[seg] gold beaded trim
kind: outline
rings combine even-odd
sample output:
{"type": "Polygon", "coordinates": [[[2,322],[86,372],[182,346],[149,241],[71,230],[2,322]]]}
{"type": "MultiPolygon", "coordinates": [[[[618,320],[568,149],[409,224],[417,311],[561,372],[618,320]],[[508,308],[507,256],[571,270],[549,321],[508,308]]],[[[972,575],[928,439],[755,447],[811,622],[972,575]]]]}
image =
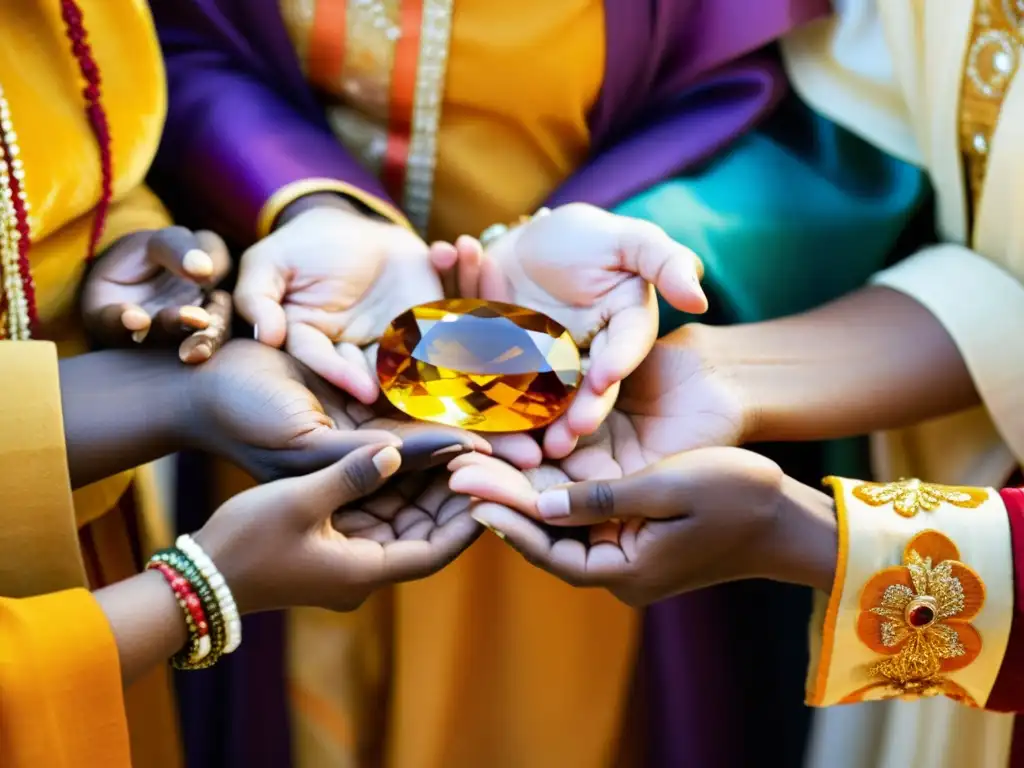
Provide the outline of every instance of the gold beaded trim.
{"type": "Polygon", "coordinates": [[[345,12],[344,55],[337,85],[350,103],[342,102],[328,107],[327,116],[332,129],[350,151],[356,154],[376,176],[381,173],[388,144],[388,126],[391,108],[390,100],[397,42],[401,37],[400,19],[401,13],[400,0],[347,0],[345,12]]]}
{"type": "Polygon", "coordinates": [[[437,157],[437,137],[441,117],[453,14],[453,0],[424,0],[423,15],[412,119],[411,137],[406,172],[404,206],[405,212],[416,229],[423,234],[427,231],[432,205],[433,184],[437,157]]]}
{"type": "Polygon", "coordinates": [[[21,234],[18,228],[18,219],[14,202],[14,193],[11,181],[12,175],[19,183],[19,200],[28,214],[29,204],[24,188],[25,178],[18,139],[13,125],[10,108],[1,85],[0,87],[0,133],[4,139],[0,149],[0,275],[2,279],[6,307],[2,321],[5,338],[13,340],[25,340],[30,338],[30,317],[20,267],[20,246],[21,234]]]}
{"type": "Polygon", "coordinates": [[[972,32],[964,72],[960,113],[960,142],[965,161],[971,198],[976,209],[980,197],[986,172],[991,140],[997,126],[1005,95],[1019,65],[1022,47],[1021,29],[1024,24],[1024,0],[976,0],[972,32]]]}

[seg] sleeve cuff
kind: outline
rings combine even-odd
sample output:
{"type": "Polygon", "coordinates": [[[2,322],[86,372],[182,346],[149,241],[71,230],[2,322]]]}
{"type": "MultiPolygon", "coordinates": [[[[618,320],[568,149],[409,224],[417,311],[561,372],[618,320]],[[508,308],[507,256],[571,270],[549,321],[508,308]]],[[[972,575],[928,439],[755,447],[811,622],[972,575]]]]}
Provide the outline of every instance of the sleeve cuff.
{"type": "Polygon", "coordinates": [[[290,183],[277,190],[262,207],[257,217],[257,236],[261,239],[270,234],[277,219],[290,204],[307,195],[319,192],[334,192],[351,198],[366,206],[374,212],[396,224],[412,230],[411,224],[399,209],[388,202],[366,192],[353,185],[337,180],[325,178],[311,178],[290,183]]]}
{"type": "Polygon", "coordinates": [[[0,401],[0,506],[6,535],[0,534],[0,581],[4,586],[4,596],[15,597],[54,591],[86,582],[81,562],[66,453],[57,352],[53,343],[37,341],[0,341],[0,389],[5,395],[0,401]],[[45,569],[39,569],[39,562],[49,563],[45,569]]]}
{"type": "Polygon", "coordinates": [[[0,709],[3,713],[0,741],[0,764],[15,766],[53,765],[57,753],[72,762],[88,754],[89,765],[128,766],[131,760],[118,653],[108,621],[92,595],[82,588],[25,599],[0,599],[0,709]]]}
{"type": "Polygon", "coordinates": [[[947,244],[926,249],[875,276],[874,283],[906,294],[924,306],[943,326],[959,350],[970,372],[980,397],[1004,441],[1019,459],[1024,458],[1024,388],[1019,383],[1024,380],[1024,355],[1020,354],[1021,344],[1020,328],[1024,328],[1024,287],[1018,279],[987,259],[962,246],[947,244]]]}
{"type": "Polygon", "coordinates": [[[812,666],[808,674],[807,703],[814,707],[874,700],[945,695],[973,706],[985,707],[996,682],[1008,643],[1014,607],[1014,575],[1010,531],[1005,507],[999,492],[989,489],[929,485],[912,479],[883,484],[829,477],[836,502],[839,525],[839,557],[834,585],[825,610],[817,612],[812,630],[812,666]]]}

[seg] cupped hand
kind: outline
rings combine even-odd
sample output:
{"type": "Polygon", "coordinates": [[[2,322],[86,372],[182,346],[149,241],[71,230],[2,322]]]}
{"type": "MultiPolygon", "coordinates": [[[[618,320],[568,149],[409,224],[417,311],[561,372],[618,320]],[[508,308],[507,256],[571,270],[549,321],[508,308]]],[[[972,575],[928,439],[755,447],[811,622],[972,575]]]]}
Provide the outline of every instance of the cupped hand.
{"type": "Polygon", "coordinates": [[[188,364],[206,361],[227,338],[230,326],[231,303],[228,294],[217,291],[208,293],[230,270],[230,257],[222,240],[210,231],[193,232],[181,227],[169,227],[161,230],[137,232],[118,241],[101,254],[87,276],[82,289],[81,303],[84,324],[91,337],[102,346],[113,347],[142,343],[149,345],[179,345],[179,358],[188,364]]]}
{"type": "Polygon", "coordinates": [[[374,444],[399,446],[412,468],[435,452],[440,452],[433,461],[443,463],[463,450],[490,451],[485,440],[462,431],[433,425],[405,426],[384,420],[355,422],[347,413],[347,398],[289,355],[251,340],[230,341],[208,364],[196,369],[189,378],[189,398],[191,405],[186,431],[189,444],[230,460],[261,482],[318,470],[342,458],[359,446],[374,444]],[[408,445],[403,439],[403,431],[409,436],[408,445]]]}
{"type": "Polygon", "coordinates": [[[633,475],[611,480],[598,480],[551,487],[550,479],[542,484],[494,458],[474,456],[456,459],[450,486],[457,491],[478,497],[471,514],[476,520],[497,533],[532,563],[573,585],[606,588],[627,604],[641,606],[680,593],[723,582],[749,578],[768,578],[830,589],[836,554],[836,525],[829,497],[786,478],[776,464],[756,454],[733,448],[712,448],[671,456],[633,475]]]}
{"type": "Polygon", "coordinates": [[[716,361],[714,329],[692,324],[658,341],[636,371],[623,382],[616,406],[597,433],[582,439],[574,452],[561,461],[572,477],[579,479],[602,479],[617,474],[631,474],[673,454],[704,447],[741,445],[754,431],[757,415],[749,394],[731,372],[731,367],[716,361]]]}
{"type": "Polygon", "coordinates": [[[576,398],[565,415],[545,430],[544,453],[551,458],[562,458],[572,452],[578,438],[596,431],[615,403],[620,382],[641,364],[657,338],[658,318],[656,288],[672,306],[686,312],[703,313],[708,304],[700,285],[703,265],[693,253],[650,222],[616,215],[590,205],[570,204],[536,217],[497,240],[485,252],[474,238],[462,237],[453,245],[438,243],[431,248],[431,261],[442,274],[455,274],[447,280],[454,289],[486,299],[509,302],[545,313],[567,328],[578,345],[589,350],[589,368],[576,398]]]}
{"type": "Polygon", "coordinates": [[[401,459],[394,446],[365,445],[338,462],[314,473],[275,482],[244,492],[223,505],[194,537],[220,569],[242,613],[303,605],[345,611],[358,607],[374,589],[396,582],[422,578],[450,562],[477,537],[481,529],[463,509],[442,506],[423,513],[430,522],[417,519],[390,538],[377,529],[355,530],[353,518],[388,494],[381,487],[399,470],[401,459]]]}
{"type": "Polygon", "coordinates": [[[305,208],[243,254],[234,297],[239,313],[255,327],[259,341],[273,347],[285,345],[288,352],[334,385],[365,403],[372,403],[379,393],[378,381],[361,348],[374,343],[397,315],[413,306],[442,298],[442,286],[430,262],[426,245],[415,233],[398,225],[357,211],[337,196],[327,196],[322,204],[305,208]]]}

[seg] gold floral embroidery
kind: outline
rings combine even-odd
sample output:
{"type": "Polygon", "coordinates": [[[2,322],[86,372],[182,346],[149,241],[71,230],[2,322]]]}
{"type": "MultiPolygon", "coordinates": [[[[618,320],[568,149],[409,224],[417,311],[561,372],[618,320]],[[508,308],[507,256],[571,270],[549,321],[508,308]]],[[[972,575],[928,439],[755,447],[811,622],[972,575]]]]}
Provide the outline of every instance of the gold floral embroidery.
{"type": "Polygon", "coordinates": [[[904,551],[903,565],[882,570],[868,581],[862,592],[857,627],[857,636],[868,648],[885,657],[870,666],[868,673],[876,681],[846,697],[847,702],[886,698],[911,698],[946,695],[972,705],[969,693],[947,677],[948,673],[968,666],[980,655],[982,644],[981,636],[970,622],[980,612],[985,600],[985,587],[977,573],[959,561],[959,552],[951,540],[937,531],[924,531],[913,538],[904,551]]]}
{"type": "Polygon", "coordinates": [[[944,503],[963,508],[976,508],[987,500],[989,494],[981,489],[928,484],[916,479],[903,479],[890,483],[864,483],[853,488],[853,495],[870,506],[879,507],[892,503],[895,511],[905,517],[914,517],[921,511],[933,511],[944,503]]]}

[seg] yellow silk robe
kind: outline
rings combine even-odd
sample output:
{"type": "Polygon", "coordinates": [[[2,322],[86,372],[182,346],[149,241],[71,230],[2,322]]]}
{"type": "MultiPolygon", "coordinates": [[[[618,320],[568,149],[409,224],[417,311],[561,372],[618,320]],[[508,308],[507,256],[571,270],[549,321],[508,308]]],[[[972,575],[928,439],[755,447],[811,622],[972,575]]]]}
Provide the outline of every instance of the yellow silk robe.
{"type": "MultiPolygon", "coordinates": [[[[836,17],[795,34],[783,47],[794,88],[816,109],[889,152],[927,168],[936,191],[938,224],[945,244],[924,250],[876,277],[876,283],[910,295],[929,309],[959,347],[984,404],[980,408],[874,438],[874,464],[879,480],[918,476],[955,485],[999,487],[1024,459],[1024,239],[1019,196],[1024,180],[1024,81],[1016,71],[1024,40],[1015,29],[1021,21],[1004,18],[1012,3],[975,0],[839,0],[836,17]]],[[[809,765],[833,768],[1003,768],[1007,765],[1013,717],[966,709],[944,699],[842,707],[817,713],[809,765]]]]}
{"type": "MultiPolygon", "coordinates": [[[[83,276],[94,207],[101,193],[98,147],[85,117],[82,84],[56,1],[6,0],[0,4],[0,77],[10,108],[25,170],[24,186],[31,206],[32,261],[41,325],[37,337],[55,342],[0,342],[0,525],[0,764],[3,768],[122,767],[130,764],[126,716],[131,725],[131,764],[153,768],[180,765],[166,669],[157,669],[122,695],[116,646],[104,615],[85,588],[130,576],[134,566],[124,515],[141,509],[144,536],[159,537],[161,519],[129,473],[71,493],[64,444],[57,356],[85,352],[75,299],[83,276]],[[129,513],[116,508],[127,492],[134,494],[129,513]]],[[[148,7],[144,0],[80,0],[90,41],[102,75],[103,100],[112,136],[115,198],[101,248],[132,231],[168,225],[167,213],[142,183],[158,146],[165,112],[165,91],[162,64],[148,7]]]]}

